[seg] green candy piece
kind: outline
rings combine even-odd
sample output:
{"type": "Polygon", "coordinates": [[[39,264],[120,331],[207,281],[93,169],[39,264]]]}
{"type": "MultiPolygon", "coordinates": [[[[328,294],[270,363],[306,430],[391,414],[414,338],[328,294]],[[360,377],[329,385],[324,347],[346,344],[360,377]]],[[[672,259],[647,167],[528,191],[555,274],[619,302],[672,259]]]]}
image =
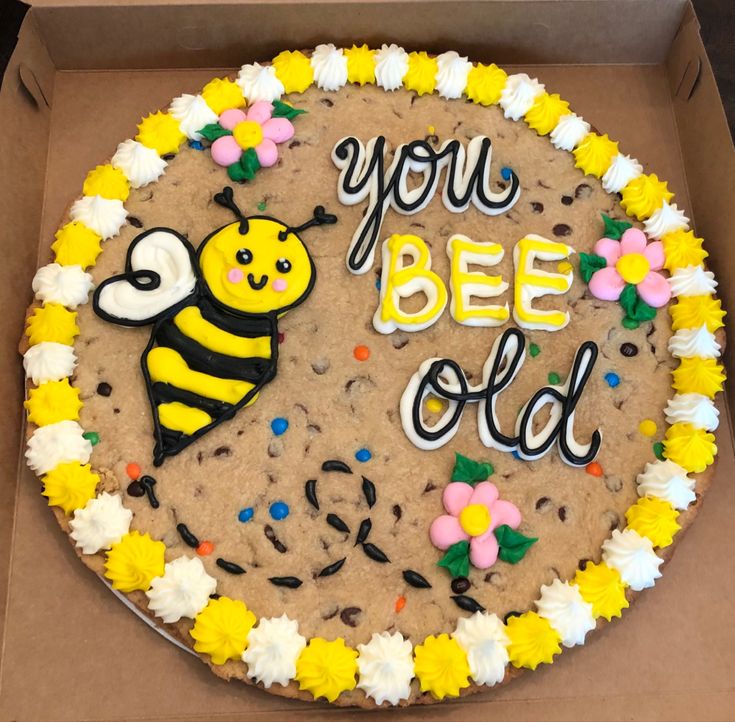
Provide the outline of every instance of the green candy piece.
{"type": "Polygon", "coordinates": [[[548,375],[548,380],[549,384],[553,385],[557,385],[561,382],[561,378],[559,374],[555,372],[550,372],[548,375]]]}
{"type": "Polygon", "coordinates": [[[82,437],[86,439],[93,445],[91,446],[95,446],[101,441],[99,434],[96,432],[84,432],[82,437]]]}
{"type": "Polygon", "coordinates": [[[257,209],[262,212],[265,211],[267,206],[265,201],[258,202],[257,209]]]}
{"type": "Polygon", "coordinates": [[[658,460],[664,461],[666,458],[664,454],[664,443],[658,441],[653,444],[653,450],[655,455],[658,460]]]}
{"type": "Polygon", "coordinates": [[[541,350],[539,346],[535,343],[531,343],[529,347],[529,352],[531,356],[531,357],[535,358],[536,357],[540,354],[541,350]]]}

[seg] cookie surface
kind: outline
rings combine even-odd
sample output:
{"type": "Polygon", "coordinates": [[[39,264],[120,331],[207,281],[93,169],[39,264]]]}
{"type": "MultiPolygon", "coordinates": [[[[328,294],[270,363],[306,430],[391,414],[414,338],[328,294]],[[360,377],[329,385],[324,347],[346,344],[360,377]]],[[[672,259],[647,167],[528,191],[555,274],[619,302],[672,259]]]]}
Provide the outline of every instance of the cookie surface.
{"type": "MultiPolygon", "coordinates": [[[[58,468],[88,459],[55,450],[43,450],[43,434],[31,436],[29,461],[45,477],[46,492],[57,483],[61,524],[69,532],[96,492],[114,494],[133,515],[128,527],[166,546],[116,540],[111,520],[124,525],[122,512],[96,517],[99,550],[75,540],[85,562],[120,586],[145,612],[165,619],[179,638],[197,646],[223,676],[270,681],[269,692],[327,699],[345,704],[402,703],[456,696],[471,680],[492,685],[508,670],[550,662],[562,647],[581,643],[600,617],[618,616],[632,592],[652,585],[675,532],[694,514],[693,472],[710,465],[713,421],[706,402],[722,384],[713,335],[721,324],[704,270],[667,284],[678,298],[673,330],[705,328],[672,344],[672,319],[665,304],[650,317],[623,325],[621,304],[593,297],[578,258],[600,258],[598,241],[611,229],[641,228],[668,253],[666,271],[700,267],[696,240],[683,226],[659,228],[649,220],[666,200],[633,219],[603,187],[605,170],[585,175],[583,160],[557,148],[523,122],[509,121],[500,105],[464,102],[368,85],[330,91],[313,85],[286,99],[304,113],[290,119],[296,134],[278,145],[278,163],[234,188],[233,200],[245,216],[266,215],[293,229],[321,205],[339,221],[300,234],[317,271],[307,299],[274,322],[269,341],[277,346],[277,374],[260,389],[257,399],[155,467],[151,405],[140,363],[152,337],[150,325],[121,329],[85,303],[77,308],[73,386],[79,390],[81,428],[96,435],[90,463],[100,482],[91,486],[83,471],[58,468]],[[568,292],[533,300],[535,309],[568,311],[569,324],[555,331],[522,329],[526,352],[523,367],[495,404],[499,428],[511,433],[522,406],[544,386],[564,387],[581,343],[593,341],[598,354],[574,411],[573,434],[582,446],[602,434],[593,462],[575,467],[563,462],[556,446],[535,461],[482,444],[474,402],[468,403],[453,439],[436,450],[420,449],[406,433],[400,410],[406,386],[427,359],[448,357],[459,363],[470,386],[481,384],[483,365],[505,328],[519,326],[512,317],[499,328],[459,324],[447,308],[428,329],[379,333],[372,322],[387,282],[379,251],[366,274],[349,273],[344,257],[369,201],[347,206],[339,201],[340,172],[332,157],[332,148],[349,135],[364,142],[382,135],[393,149],[420,139],[437,153],[447,139],[466,146],[479,135],[492,139],[491,190],[502,195],[510,168],[519,181],[519,197],[509,210],[490,217],[471,204],[463,213],[450,212],[438,191],[422,211],[405,215],[387,210],[379,238],[419,236],[431,253],[431,269],[452,293],[448,241],[459,233],[474,242],[499,244],[505,255],[492,269],[471,262],[468,270],[499,275],[512,285],[500,301],[514,307],[514,246],[530,233],[575,249],[569,260],[537,261],[536,267],[558,277],[574,272],[568,292]],[[521,519],[508,517],[500,557],[485,567],[437,565],[444,555],[428,538],[434,520],[475,503],[469,497],[452,512],[446,490],[454,472],[454,486],[494,485],[500,499],[513,505],[521,519]],[[409,665],[404,689],[393,689],[381,676],[382,655],[409,665]],[[259,668],[258,645],[277,644],[293,662],[282,669],[259,668]],[[700,361],[674,378],[678,401],[672,407],[671,373],[684,365],[670,350],[700,361]],[[254,623],[284,615],[297,621],[306,649],[292,627],[254,623]],[[183,557],[202,561],[195,571],[170,572],[172,561],[183,557]],[[453,660],[460,679],[436,679],[444,660],[453,660]],[[482,663],[472,649],[487,638],[495,645],[482,663]],[[501,667],[500,675],[480,674],[491,662],[501,667]],[[221,600],[244,600],[248,608],[228,607],[221,600]],[[601,213],[619,223],[603,229],[601,213]],[[342,639],[346,647],[318,647],[342,639]]],[[[156,182],[128,190],[126,219],[90,270],[95,285],[126,271],[126,257],[135,239],[157,228],[172,229],[196,248],[216,230],[234,223],[232,213],[213,200],[233,178],[213,160],[209,140],[199,138],[183,144],[156,182]]],[[[54,390],[48,405],[32,398],[28,408],[40,431],[78,417],[64,390],[54,390]]],[[[31,315],[29,345],[69,342],[57,335],[67,318],[35,329],[31,315]]],[[[421,409],[425,424],[436,424],[450,402],[437,387],[421,409]]],[[[46,294],[38,281],[39,308],[55,310],[61,283],[46,294]]],[[[492,530],[493,502],[486,502],[490,519],[473,535],[468,514],[461,528],[472,539],[492,530]]],[[[152,139],[138,139],[167,158],[159,126],[152,139]]],[[[261,91],[244,70],[239,77],[252,102],[261,91]]],[[[631,211],[637,173],[622,189],[623,204],[631,211]]],[[[223,128],[223,110],[210,95],[209,109],[223,128]]],[[[415,297],[400,303],[410,313],[422,305],[415,297]]],[[[542,411],[531,425],[537,433],[548,421],[542,411]]],[[[38,390],[59,379],[38,376],[38,390]]]]}

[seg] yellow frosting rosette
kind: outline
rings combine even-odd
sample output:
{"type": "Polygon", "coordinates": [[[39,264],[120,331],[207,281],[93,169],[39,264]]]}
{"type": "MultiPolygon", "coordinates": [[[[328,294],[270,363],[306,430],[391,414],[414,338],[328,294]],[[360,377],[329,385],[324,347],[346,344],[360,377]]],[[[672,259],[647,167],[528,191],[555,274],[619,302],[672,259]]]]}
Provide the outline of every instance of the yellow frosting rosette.
{"type": "Polygon", "coordinates": [[[408,90],[412,90],[420,96],[432,93],[436,86],[436,74],[438,70],[438,65],[436,59],[431,57],[425,52],[411,52],[409,55],[409,67],[407,72],[403,79],[404,87],[408,90]]]}
{"type": "Polygon", "coordinates": [[[97,256],[101,253],[101,237],[82,223],[75,221],[66,224],[56,232],[54,241],[51,247],[55,255],[55,261],[61,265],[78,265],[85,269],[95,264],[97,256]]]}
{"type": "Polygon", "coordinates": [[[223,596],[216,599],[211,599],[207,605],[196,617],[190,635],[195,641],[194,648],[197,652],[209,655],[213,664],[221,665],[230,660],[239,660],[247,647],[249,633],[256,621],[256,617],[243,602],[223,596]]]}
{"type": "Polygon", "coordinates": [[[662,548],[668,546],[673,542],[673,538],[681,528],[677,521],[679,514],[670,503],[662,499],[649,497],[642,497],[626,511],[626,517],[628,528],[632,529],[640,535],[649,538],[654,546],[662,548]]]}
{"type": "Polygon", "coordinates": [[[592,613],[595,618],[602,617],[609,621],[614,617],[621,617],[623,609],[628,608],[629,604],[625,594],[625,589],[627,585],[623,582],[619,572],[604,563],[597,564],[588,562],[583,570],[577,570],[573,582],[579,589],[584,600],[592,605],[592,613]]]}
{"type": "Polygon", "coordinates": [[[375,71],[374,51],[370,50],[366,43],[361,46],[354,45],[349,49],[345,49],[344,54],[347,59],[348,82],[361,85],[372,84],[376,82],[375,71]]]}
{"type": "Polygon", "coordinates": [[[302,51],[284,51],[278,54],[272,61],[277,77],[283,85],[286,93],[302,93],[312,84],[314,77],[310,59],[301,52],[302,51]]]}
{"type": "MultiPolygon", "coordinates": [[[[245,105],[245,99],[241,89],[235,82],[225,78],[215,78],[203,87],[201,94],[207,104],[216,114],[220,115],[224,110],[238,108],[245,105]]],[[[292,92],[287,89],[286,92],[292,92]]]]}
{"type": "Polygon", "coordinates": [[[56,303],[46,303],[41,307],[35,308],[28,319],[25,333],[31,346],[44,342],[54,342],[66,345],[73,345],[74,339],[81,332],[76,322],[77,312],[66,309],[63,305],[56,303]]]}
{"type": "Polygon", "coordinates": [[[58,381],[48,381],[29,391],[29,398],[23,403],[28,412],[28,420],[39,427],[65,420],[78,420],[83,403],[79,397],[80,393],[79,389],[70,385],[68,377],[58,381]]]}
{"type": "Polygon", "coordinates": [[[535,131],[540,135],[547,135],[555,128],[562,116],[570,113],[569,107],[569,103],[561,99],[559,94],[553,94],[543,93],[537,97],[532,106],[525,115],[525,119],[530,128],[535,131]]]}
{"type": "Polygon", "coordinates": [[[48,506],[59,506],[67,515],[78,509],[84,507],[90,499],[94,498],[99,476],[92,472],[89,464],[83,465],[78,462],[69,462],[58,465],[42,478],[44,488],[42,495],[48,498],[48,506]]]}
{"type": "Polygon", "coordinates": [[[714,434],[688,423],[675,423],[667,429],[663,442],[665,457],[672,461],[691,473],[700,473],[713,463],[717,450],[714,434]]]}
{"type": "Polygon", "coordinates": [[[488,65],[478,63],[473,66],[468,75],[465,92],[467,98],[480,105],[487,106],[498,103],[507,80],[507,73],[494,64],[488,65]]]}
{"type": "Polygon", "coordinates": [[[333,703],[342,692],[352,690],[356,687],[357,660],[358,652],[347,646],[342,638],[330,641],[317,637],[311,639],[300,655],[296,663],[296,680],[299,684],[299,689],[309,691],[315,699],[322,697],[333,703]]]}
{"type": "Polygon", "coordinates": [[[458,697],[461,689],[469,687],[470,668],[465,652],[455,639],[444,633],[437,636],[428,636],[421,645],[415,647],[415,674],[420,684],[421,692],[429,692],[436,700],[441,700],[447,697],[458,697]]]}
{"type": "Polygon", "coordinates": [[[138,133],[134,139],[148,147],[153,149],[160,155],[177,153],[181,144],[186,140],[186,136],[180,129],[178,121],[170,114],[159,111],[143,118],[138,126],[138,133]]]}
{"type": "Polygon", "coordinates": [[[148,533],[141,534],[137,531],[131,531],[118,542],[112,545],[106,556],[105,569],[104,575],[111,581],[114,589],[124,592],[131,592],[135,590],[145,591],[149,589],[153,578],[164,575],[164,561],[165,546],[163,542],[153,540],[148,533]]]}
{"type": "Polygon", "coordinates": [[[534,670],[542,663],[552,664],[554,655],[561,653],[560,643],[561,639],[559,634],[551,625],[548,620],[540,616],[535,612],[530,611],[517,616],[511,616],[506,623],[506,632],[510,641],[508,648],[509,660],[514,667],[522,667],[534,670]]]}
{"type": "Polygon", "coordinates": [[[667,183],[658,179],[657,175],[653,174],[647,175],[643,174],[630,181],[621,192],[621,206],[629,216],[634,216],[640,221],[649,218],[656,210],[662,206],[663,202],[671,200],[673,194],[668,189],[667,183]]]}
{"type": "Polygon", "coordinates": [[[128,198],[130,189],[129,182],[122,170],[115,168],[108,163],[107,165],[99,165],[93,170],[88,173],[83,185],[83,193],[87,196],[91,196],[98,195],[107,199],[116,199],[124,202],[128,198]]]}

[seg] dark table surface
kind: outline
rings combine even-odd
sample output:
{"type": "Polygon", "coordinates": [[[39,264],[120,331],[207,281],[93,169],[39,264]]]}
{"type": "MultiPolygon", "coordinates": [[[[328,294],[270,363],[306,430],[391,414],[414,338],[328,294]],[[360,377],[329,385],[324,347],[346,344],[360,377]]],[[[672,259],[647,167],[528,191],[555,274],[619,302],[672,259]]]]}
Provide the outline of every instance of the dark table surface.
{"type": "MultiPolygon", "coordinates": [[[[696,11],[701,24],[702,37],[712,64],[731,130],[735,135],[735,0],[693,0],[696,11]]],[[[17,31],[28,7],[15,0],[0,0],[0,78],[15,46],[17,31]]]]}

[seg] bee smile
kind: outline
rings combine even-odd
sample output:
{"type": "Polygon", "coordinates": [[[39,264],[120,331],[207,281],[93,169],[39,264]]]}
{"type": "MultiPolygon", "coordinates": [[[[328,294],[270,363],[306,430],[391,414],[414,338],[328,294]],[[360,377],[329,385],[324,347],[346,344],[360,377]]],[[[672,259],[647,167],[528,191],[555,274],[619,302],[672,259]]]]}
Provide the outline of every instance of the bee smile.
{"type": "Polygon", "coordinates": [[[256,282],[253,274],[249,272],[247,279],[249,284],[253,290],[259,290],[263,288],[266,284],[268,280],[268,276],[264,274],[260,278],[260,280],[256,282]]]}

